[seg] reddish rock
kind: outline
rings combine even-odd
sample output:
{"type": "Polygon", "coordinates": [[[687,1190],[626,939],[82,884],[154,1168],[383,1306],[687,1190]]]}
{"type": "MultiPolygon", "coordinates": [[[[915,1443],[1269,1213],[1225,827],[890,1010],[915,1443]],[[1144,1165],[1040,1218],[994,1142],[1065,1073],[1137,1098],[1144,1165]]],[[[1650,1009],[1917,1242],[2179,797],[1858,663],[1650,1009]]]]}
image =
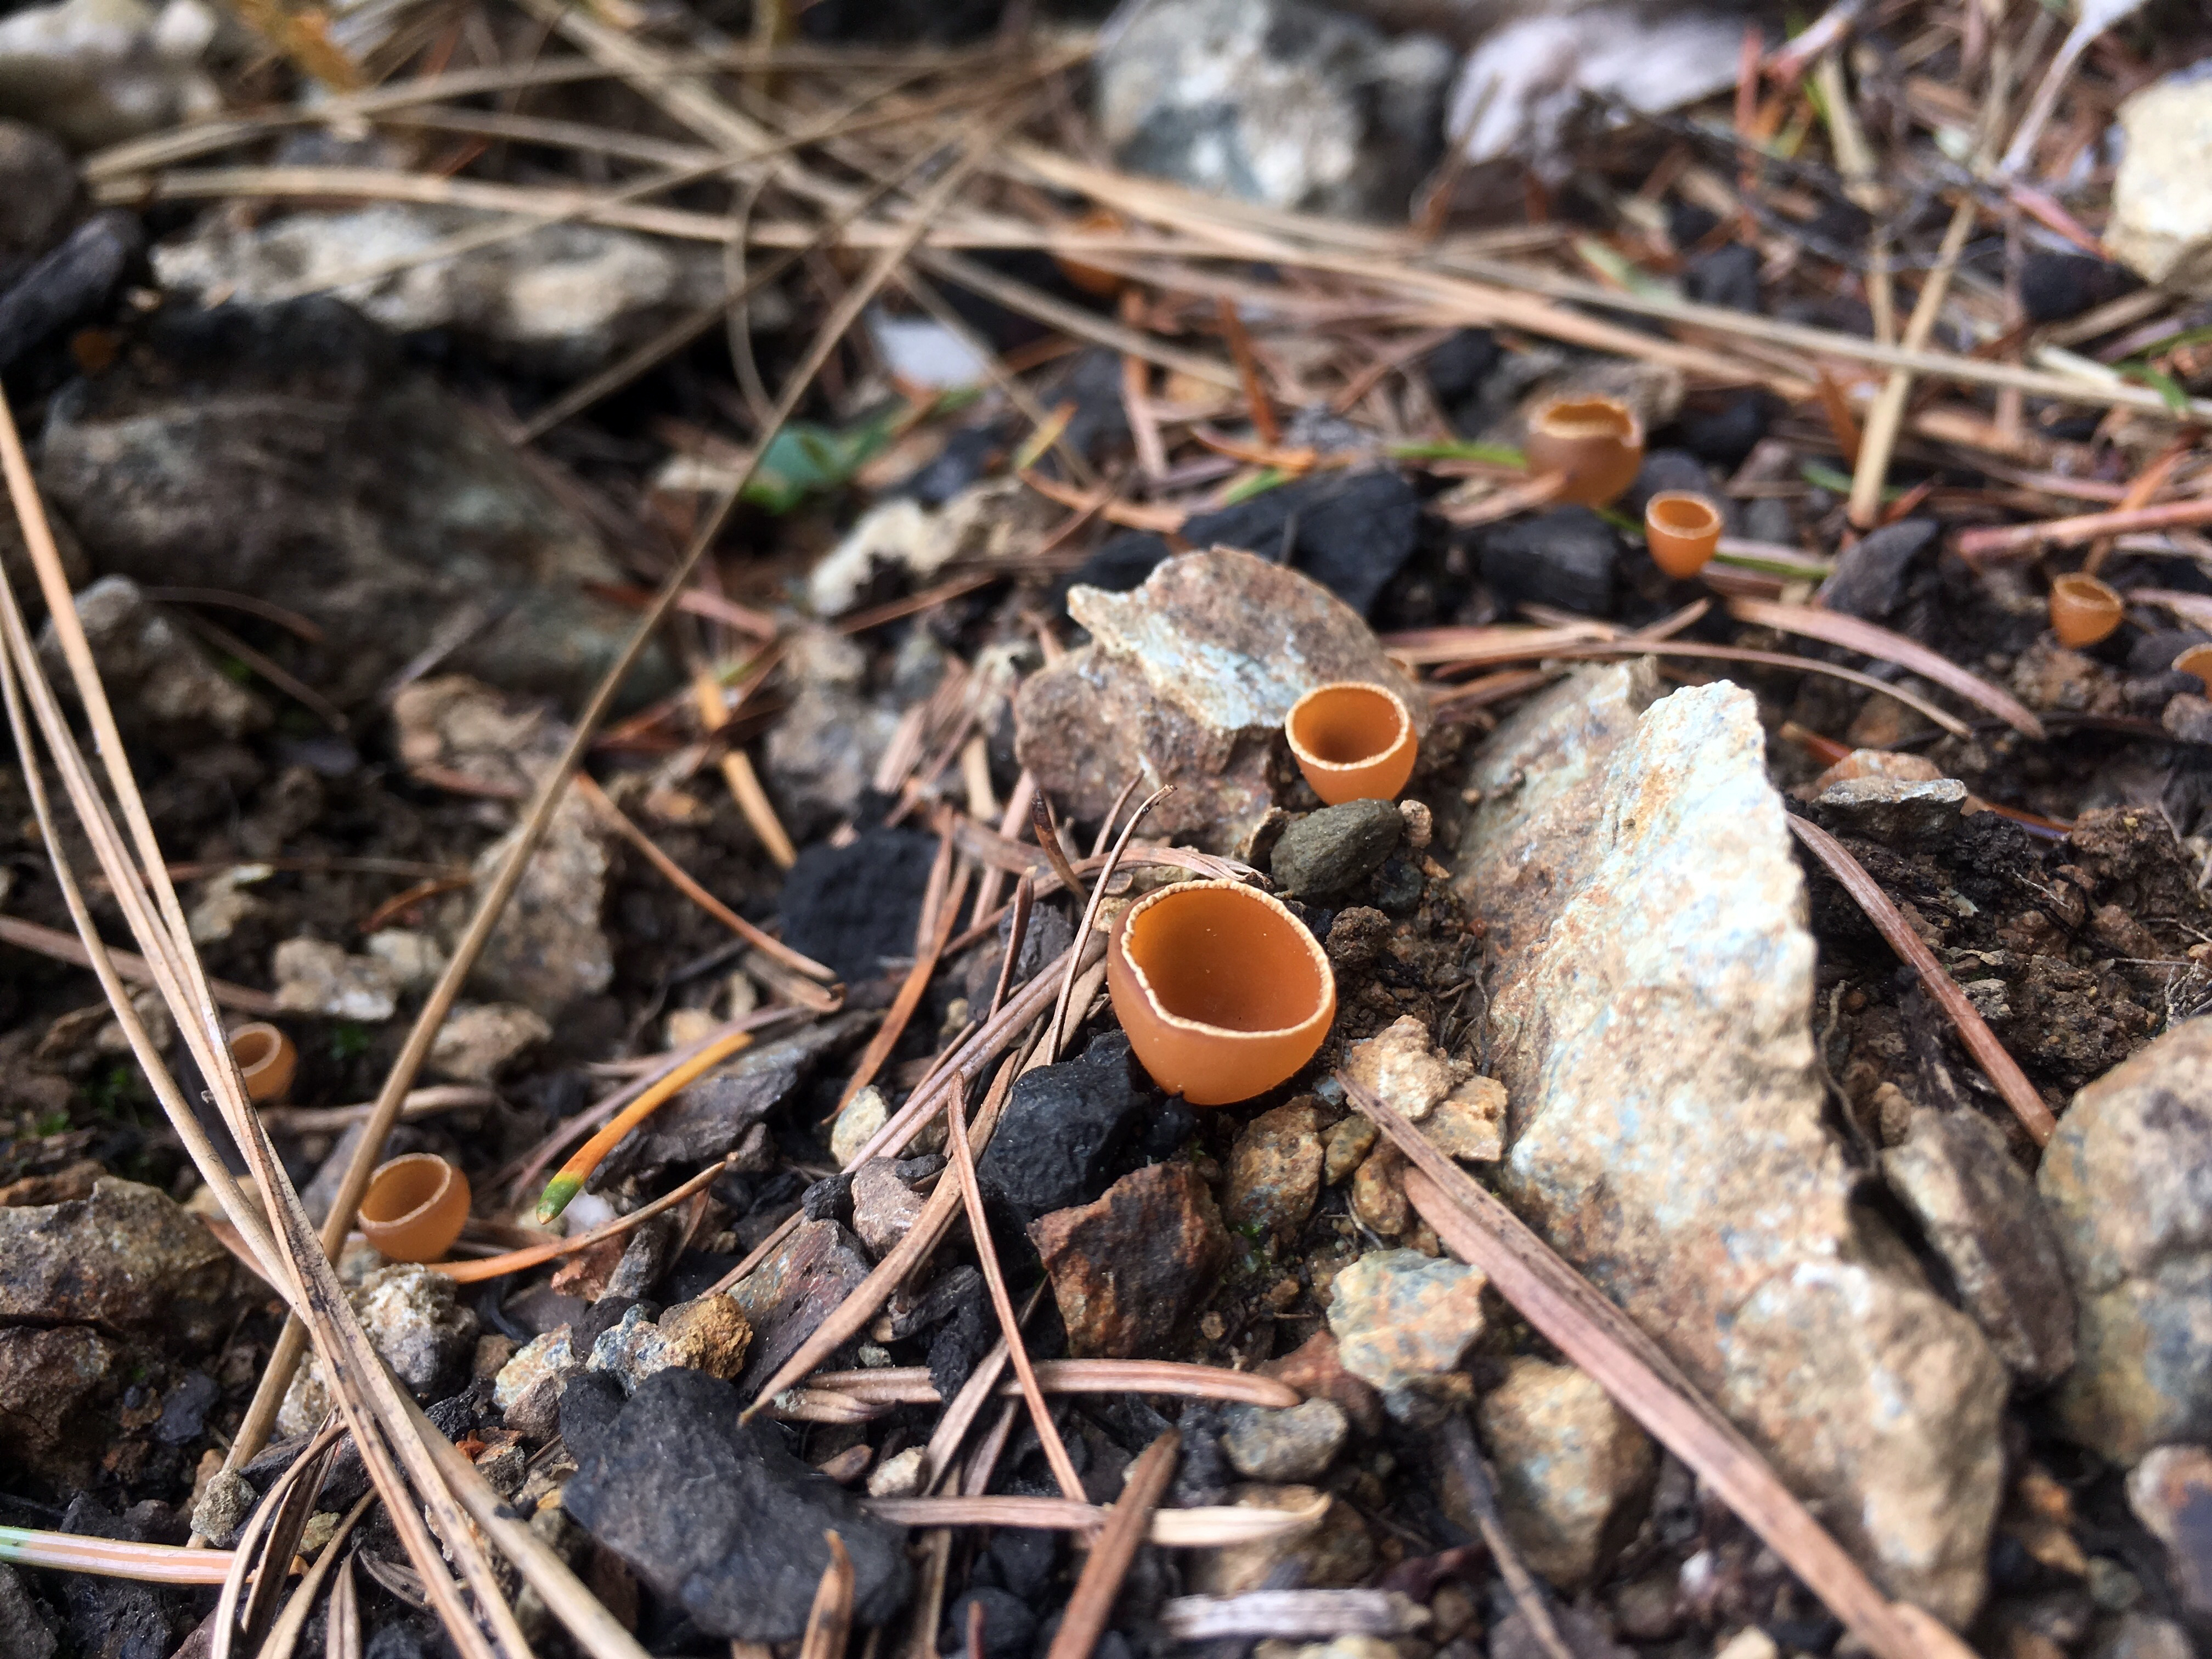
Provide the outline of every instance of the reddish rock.
{"type": "Polygon", "coordinates": [[[1344,1368],[1334,1334],[1322,1328],[1290,1354],[1260,1365],[1259,1375],[1283,1382],[1308,1398],[1325,1398],[1338,1406],[1359,1431],[1370,1436],[1381,1433],[1383,1424],[1380,1399],[1374,1389],[1344,1368]]]}
{"type": "Polygon", "coordinates": [[[1185,1318],[1203,1301],[1230,1255],[1230,1242],[1210,1191],[1188,1164],[1148,1165],[1121,1179],[1093,1204],[1052,1212],[1029,1229],[1048,1271],[1074,1355],[1105,1358],[1157,1357],[1185,1318]]]}

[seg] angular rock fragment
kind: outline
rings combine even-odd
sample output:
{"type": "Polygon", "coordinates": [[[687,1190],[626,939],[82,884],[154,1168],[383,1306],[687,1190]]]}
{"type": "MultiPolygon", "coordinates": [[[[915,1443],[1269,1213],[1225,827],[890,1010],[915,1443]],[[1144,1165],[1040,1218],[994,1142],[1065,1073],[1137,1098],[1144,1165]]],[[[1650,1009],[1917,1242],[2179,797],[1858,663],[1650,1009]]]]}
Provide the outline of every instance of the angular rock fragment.
{"type": "Polygon", "coordinates": [[[2198,1615],[2212,1613],[2212,1452],[2201,1446],[2160,1446],[2146,1455],[2128,1479],[2129,1504],[2136,1516],[2168,1552],[2175,1583],[2185,1604],[2198,1615]]]}
{"type": "Polygon", "coordinates": [[[275,951],[272,965],[279,1010],[290,1012],[315,1014],[365,1023],[377,1023],[390,1018],[398,1008],[398,979],[387,963],[374,957],[349,955],[343,947],[328,941],[302,937],[282,942],[275,951]]]}
{"type": "Polygon", "coordinates": [[[1450,1058],[1431,1046],[1428,1029],[1417,1017],[1404,1015],[1377,1036],[1352,1045],[1346,1058],[1346,1073],[1417,1125],[1424,1134],[1453,1158],[1493,1162],[1503,1155],[1503,1133],[1507,1107],[1504,1088],[1494,1079],[1476,1075],[1471,1062],[1450,1058]]]}
{"type": "Polygon", "coordinates": [[[2056,1225],[2078,1306],[2077,1361],[2057,1393],[2060,1421],[2075,1438],[2118,1462],[2131,1464],[2158,1443],[2212,1438],[2212,1019],[2185,1020],[2075,1096],[2045,1154],[2036,1184],[2056,1225]]]}
{"type": "Polygon", "coordinates": [[[1499,1172],[1522,1215],[1661,1342],[1891,1589],[1954,1622],[1978,1606],[2003,1465],[1996,1433],[2007,1387],[2002,1366],[1971,1322],[1937,1297],[1878,1221],[1852,1203],[1852,1179],[1825,1127],[1812,1039],[1814,945],[1804,927],[1804,883],[1764,762],[1754,700],[1727,684],[1684,690],[1654,705],[1649,665],[1626,664],[1585,673],[1537,699],[1489,738],[1468,781],[1486,792],[1460,850],[1460,889],[1485,916],[1498,954],[1492,1012],[1492,1063],[1511,1100],[1510,1148],[1499,1172]]]}
{"type": "Polygon", "coordinates": [[[155,1188],[103,1176],[94,1182],[88,1197],[49,1205],[0,1207],[0,1323],[89,1324],[117,1335],[155,1335],[180,1344],[203,1345],[225,1332],[235,1311],[235,1280],[231,1256],[198,1218],[155,1188]]]}
{"type": "Polygon", "coordinates": [[[1489,1282],[1481,1270],[1407,1249],[1364,1254],[1337,1274],[1332,1285],[1328,1317],[1344,1369],[1362,1382],[1385,1394],[1450,1371],[1486,1328],[1482,1299],[1489,1282]]]}
{"type": "Polygon", "coordinates": [[[1189,1164],[1178,1163],[1148,1165],[1119,1180],[1095,1203],[1046,1215],[1030,1229],[1050,1280],[1074,1355],[1129,1359],[1151,1354],[1166,1345],[1182,1322],[1215,1289],[1214,1279],[1229,1259],[1230,1243],[1210,1191],[1189,1164]]]}
{"type": "MultiPolygon", "coordinates": [[[[118,722],[137,734],[159,738],[204,740],[210,733],[234,739],[268,726],[273,715],[263,699],[223,676],[198,641],[145,597],[137,583],[125,576],[108,574],[76,595],[77,614],[104,682],[131,692],[114,703],[118,722]]],[[[50,675],[58,687],[71,684],[58,638],[50,621],[40,635],[40,649],[50,675]]]]}
{"type": "Polygon", "coordinates": [[[1947,1267],[1963,1305],[2008,1366],[2031,1384],[2048,1383],[2063,1375],[2074,1363],[2075,1310],[2056,1230],[2030,1178],[2014,1164],[2001,1130],[1972,1112],[1939,1113],[1922,1108],[1912,1114],[1905,1143],[1883,1153],[1883,1171],[1947,1267]]]}
{"type": "Polygon", "coordinates": [[[1573,1590],[1592,1581],[1636,1530],[1656,1478],[1657,1461],[1653,1443],[1593,1378],[1577,1368],[1522,1356],[1510,1362],[1504,1382],[1482,1399],[1477,1414],[1483,1445],[1497,1472],[1498,1505],[1507,1530],[1531,1567],[1562,1589],[1573,1590]]]}
{"type": "Polygon", "coordinates": [[[983,1191],[1027,1224],[1046,1213],[1088,1202],[1104,1188],[1109,1169],[1133,1134],[1147,1098],[1139,1087],[1127,1036],[1115,1030],[1094,1037],[1078,1058],[1024,1073],[1012,1086],[1000,1123],[977,1167],[983,1191]]]}
{"type": "Polygon", "coordinates": [[[842,819],[853,815],[896,727],[898,716],[865,696],[867,657],[857,643],[826,629],[801,629],[787,636],[786,671],[796,688],[791,705],[769,732],[763,748],[767,782],[787,830],[804,845],[842,819]]]}
{"type": "Polygon", "coordinates": [[[1963,783],[1954,779],[1913,781],[1888,777],[1863,777],[1839,781],[1826,786],[1812,802],[1814,819],[1835,833],[1874,841],[1904,848],[1923,848],[1938,844],[1957,828],[1968,793],[1963,783]]]}
{"type": "Polygon", "coordinates": [[[1310,1480],[1322,1475],[1346,1442],[1349,1424],[1343,1409],[1326,1399],[1312,1399],[1291,1408],[1276,1409],[1244,1404],[1233,1405],[1225,1412],[1222,1446],[1231,1464],[1241,1475],[1251,1480],[1283,1482],[1310,1480]]]}
{"type": "Polygon", "coordinates": [[[1383,684],[1404,698],[1425,735],[1427,707],[1402,671],[1389,660],[1358,614],[1308,579],[1241,551],[1220,549],[1168,560],[1135,592],[1117,595],[1078,586],[1068,592],[1069,613],[1092,635],[1090,644],[1025,680],[1016,700],[1016,754],[1068,817],[1099,822],[1133,775],[1178,787],[1147,819],[1150,832],[1224,853],[1236,850],[1257,829],[1293,775],[1279,726],[1297,698],[1319,685],[1345,679],[1383,684]]]}
{"type": "Polygon", "coordinates": [[[732,1288],[728,1294],[751,1326],[753,1335],[745,1382],[755,1389],[777,1370],[867,1275],[871,1266],[857,1239],[835,1220],[804,1221],[767,1261],[732,1288]]]}
{"type": "MultiPolygon", "coordinates": [[[[369,1341],[398,1380],[420,1400],[442,1399],[444,1387],[459,1380],[473,1351],[479,1324],[475,1311],[459,1301],[455,1281],[418,1263],[397,1263],[376,1269],[346,1293],[369,1341]]],[[[295,1375],[277,1414],[277,1428],[284,1435],[308,1434],[319,1428],[333,1404],[319,1358],[310,1357],[295,1375]]]]}
{"type": "Polygon", "coordinates": [[[520,1005],[495,1003],[459,1005],[440,1029],[429,1056],[429,1068],[439,1076],[471,1082],[489,1084],[529,1051],[551,1038],[552,1028],[540,1015],[520,1005]]]}
{"type": "Polygon", "coordinates": [[[113,1431],[97,1410],[116,1390],[115,1377],[128,1352],[121,1344],[88,1326],[71,1324],[46,1328],[23,1326],[0,1327],[0,1459],[46,1480],[79,1483],[91,1478],[100,1449],[113,1431]]]}
{"type": "Polygon", "coordinates": [[[626,1401],[613,1380],[586,1374],[570,1381],[562,1401],[560,1430],[579,1468],[562,1491],[563,1510],[661,1595],[712,1635],[750,1642],[793,1641],[805,1632],[817,1585],[831,1558],[824,1532],[837,1533],[854,1567],[854,1614],[861,1623],[880,1624],[903,1604],[910,1578],[902,1529],[866,1516],[853,1496],[792,1455],[772,1422],[739,1423],[744,1397],[728,1383],[700,1371],[676,1367],[647,1377],[626,1401]]]}
{"type": "Polygon", "coordinates": [[[1295,822],[1275,843],[1270,870],[1279,889],[1291,897],[1323,901],[1343,897],[1376,872],[1399,846],[1405,822],[1393,802],[1361,799],[1322,809],[1295,822]]]}
{"type": "Polygon", "coordinates": [[[1321,1189],[1324,1156],[1318,1109],[1310,1098],[1271,1109],[1251,1121],[1238,1135],[1231,1152],[1223,1208],[1225,1221],[1233,1229],[1257,1233],[1285,1245],[1294,1239],[1311,1213],[1321,1189]]]}
{"type": "Polygon", "coordinates": [[[2147,282],[2199,297],[2212,296],[2212,82],[2184,73],[2144,88],[2120,103],[2118,119],[2125,143],[2112,191],[2112,221],[2104,238],[2109,250],[2147,282]]]}
{"type": "MultiPolygon", "coordinates": [[[[602,828],[585,799],[572,793],[562,795],[471,978],[471,986],[497,1000],[519,1003],[551,1021],[574,1001],[605,990],[613,976],[612,949],[601,925],[610,864],[602,828]]],[[[471,873],[480,892],[494,879],[522,830],[519,828],[477,854],[471,873]]]]}

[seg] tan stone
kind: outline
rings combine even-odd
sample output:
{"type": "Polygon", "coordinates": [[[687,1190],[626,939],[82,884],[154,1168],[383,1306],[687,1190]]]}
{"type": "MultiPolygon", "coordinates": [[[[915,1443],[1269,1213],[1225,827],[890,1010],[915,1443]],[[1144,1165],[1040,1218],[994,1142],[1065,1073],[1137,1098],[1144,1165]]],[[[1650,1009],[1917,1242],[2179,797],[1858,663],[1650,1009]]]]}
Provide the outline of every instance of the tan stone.
{"type": "Polygon", "coordinates": [[[1483,1398],[1477,1412],[1483,1444],[1497,1473],[1498,1504],[1508,1532],[1530,1567],[1562,1589],[1575,1590],[1592,1581],[1638,1527],[1656,1476],[1656,1457],[1652,1443],[1592,1377],[1577,1368],[1522,1356],[1510,1362],[1504,1382],[1483,1398]]]}

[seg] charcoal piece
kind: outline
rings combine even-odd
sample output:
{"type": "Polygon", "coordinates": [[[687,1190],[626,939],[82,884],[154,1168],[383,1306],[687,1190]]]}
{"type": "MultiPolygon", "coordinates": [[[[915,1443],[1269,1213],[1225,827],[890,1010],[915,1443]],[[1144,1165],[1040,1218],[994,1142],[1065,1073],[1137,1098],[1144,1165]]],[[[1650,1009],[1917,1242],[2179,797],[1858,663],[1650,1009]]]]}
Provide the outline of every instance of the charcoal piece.
{"type": "Polygon", "coordinates": [[[1908,519],[1873,532],[1841,553],[1819,596],[1826,608],[1879,623],[1892,615],[1904,604],[1906,581],[1914,561],[1934,544],[1941,527],[1932,520],[1908,519]]]}
{"type": "Polygon", "coordinates": [[[2084,254],[2039,250],[2028,252],[2022,260],[2019,275],[2021,301],[2028,319],[2037,325],[2069,319],[2130,292],[2139,283],[2126,268],[2084,254]]]}
{"type": "Polygon", "coordinates": [[[1694,302],[1752,313],[1759,310],[1759,258],[1754,250],[1741,244],[1732,242],[1690,258],[1685,266],[1681,281],[1685,296],[1694,302]]]}
{"type": "Polygon", "coordinates": [[[980,1644],[983,1659],[1029,1659],[1038,1622],[1024,1599],[1004,1589],[986,1588],[967,1591],[950,1603],[939,1638],[939,1652],[961,1655],[969,1652],[968,1637],[971,1606],[982,1610],[980,1644]]]}
{"type": "Polygon", "coordinates": [[[89,218],[52,252],[30,266],[0,298],[0,371],[12,366],[33,348],[99,311],[143,251],[144,233],[135,214],[112,209],[89,218]]]}
{"type": "Polygon", "coordinates": [[[1717,497],[1717,489],[1700,458],[1684,449],[1663,448],[1649,451],[1630,489],[1619,504],[1619,510],[1640,520],[1651,496],[1667,491],[1691,491],[1717,497]]]}
{"type": "Polygon", "coordinates": [[[221,1399],[221,1389],[213,1377],[203,1371],[189,1370],[163,1400],[161,1415],[155,1427],[155,1438],[164,1445],[183,1445],[198,1437],[204,1430],[207,1413],[221,1399]]]}
{"type": "Polygon", "coordinates": [[[1422,358],[1420,365],[1438,402],[1449,408],[1473,398],[1504,355],[1493,333],[1486,328],[1462,328],[1422,358]]]}
{"type": "Polygon", "coordinates": [[[1133,1131],[1145,1102],[1132,1073],[1129,1044],[1123,1033],[1110,1030],[1094,1038],[1079,1058],[1028,1073],[1015,1083],[1000,1122],[978,1167],[985,1193],[1026,1224],[1048,1212],[1087,1202],[1105,1189],[1111,1165],[1133,1131]]]}
{"type": "Polygon", "coordinates": [[[1607,616],[1612,609],[1619,542],[1612,528],[1593,511],[1581,507],[1565,507],[1492,528],[1480,540],[1480,567],[1483,578],[1508,607],[1531,601],[1590,616],[1607,616]]]}
{"type": "Polygon", "coordinates": [[[1007,1590],[1031,1605],[1037,1601],[1049,1587],[1059,1560],[1060,1536],[1052,1531],[1036,1528],[1001,1528],[994,1532],[988,1553],[1007,1590]]]}
{"type": "Polygon", "coordinates": [[[927,882],[938,845],[936,836],[913,830],[878,829],[866,831],[841,848],[820,842],[805,848],[786,876],[780,902],[786,944],[834,969],[849,983],[872,979],[886,971],[886,959],[911,957],[927,882]]]}
{"type": "Polygon", "coordinates": [[[934,1332],[927,1355],[932,1382],[942,1400],[949,1402],[966,1382],[976,1364],[995,1343],[999,1334],[995,1320],[986,1302],[979,1298],[963,1304],[934,1332]]]}
{"type": "Polygon", "coordinates": [[[1755,389],[1739,392],[1711,410],[1686,409],[1677,417],[1673,431],[1684,448],[1709,464],[1729,469],[1740,466],[1766,433],[1771,419],[1765,395],[1755,389]]]}
{"type": "Polygon", "coordinates": [[[656,1594],[681,1607],[701,1629],[716,1636],[759,1643],[794,1640],[805,1632],[815,1591],[830,1557],[824,1532],[836,1531],[855,1570],[854,1613],[861,1624],[880,1624],[903,1603],[910,1583],[903,1529],[866,1515],[854,1497],[793,1456],[772,1423],[738,1421],[745,1398],[730,1383],[680,1366],[649,1376],[626,1402],[615,1380],[592,1372],[572,1376],[561,1396],[561,1432],[579,1468],[562,1492],[565,1512],[630,1566],[656,1594]]]}

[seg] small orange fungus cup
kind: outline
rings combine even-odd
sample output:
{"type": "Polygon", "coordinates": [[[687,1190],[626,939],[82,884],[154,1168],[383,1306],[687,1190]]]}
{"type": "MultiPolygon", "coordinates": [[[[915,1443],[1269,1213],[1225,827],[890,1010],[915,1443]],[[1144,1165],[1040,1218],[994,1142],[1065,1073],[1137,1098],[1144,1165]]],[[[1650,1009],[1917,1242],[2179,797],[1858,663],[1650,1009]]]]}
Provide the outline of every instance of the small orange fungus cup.
{"type": "Polygon", "coordinates": [[[296,1070],[297,1051],[293,1039],[281,1029],[268,1022],[252,1022],[232,1030],[228,1040],[230,1054],[240,1072],[251,1102],[261,1103],[283,1100],[291,1087],[296,1070]]]}
{"type": "Polygon", "coordinates": [[[1710,562],[1716,552],[1723,527],[1722,514],[1709,496],[1695,491],[1664,491],[1651,496],[1644,514],[1648,550],[1656,564],[1668,575],[1679,580],[1695,577],[1710,562]]]}
{"type": "Polygon", "coordinates": [[[1220,1105],[1249,1099],[1289,1079],[1310,1060],[1327,1035],[1336,1008],[1333,971],[1319,943],[1279,900],[1235,881],[1182,882],[1158,890],[1129,907],[1115,929],[1107,959],[1110,999],[1136,1056],[1159,1085],[1195,1107],[1220,1105]]]}
{"type": "Polygon", "coordinates": [[[1325,803],[1332,805],[1358,799],[1393,799],[1406,785],[1418,756],[1418,742],[1409,711],[1401,699],[1382,686],[1362,683],[1336,683],[1317,688],[1299,699],[1285,720],[1285,739],[1306,780],[1325,803]]]}
{"type": "Polygon", "coordinates": [[[1557,499],[1562,502],[1594,507],[1609,505],[1631,488],[1642,465],[1645,440],[1637,413],[1622,400],[1604,395],[1586,394],[1555,398],[1539,404],[1530,415],[1524,453],[1531,474],[1561,473],[1565,482],[1557,499]]]}
{"type": "MultiPolygon", "coordinates": [[[[1069,283],[1086,293],[1100,298],[1115,299],[1127,281],[1120,274],[1081,262],[1079,258],[1055,253],[1054,262],[1069,283]]],[[[1114,234],[1126,228],[1119,216],[1102,207],[1086,214],[1071,228],[1078,232],[1114,234]]]]}
{"type": "Polygon", "coordinates": [[[2115,632],[2124,616],[2124,603],[2118,592],[2098,578],[2079,572],[2059,576],[2053,580],[2049,598],[2049,612],[2051,629],[2062,646],[2078,647],[2095,644],[2115,632]]]}
{"type": "Polygon", "coordinates": [[[398,1261],[427,1262],[444,1260],[460,1233],[471,1204],[471,1188],[465,1176],[447,1160],[432,1154],[413,1153],[390,1159],[375,1170],[358,1211],[360,1228],[368,1243],[386,1256],[398,1261]]]}
{"type": "Polygon", "coordinates": [[[2185,649],[2174,658],[2170,665],[2171,669],[2197,677],[2209,694],[2212,694],[2212,645],[2197,645],[2185,649]]]}

